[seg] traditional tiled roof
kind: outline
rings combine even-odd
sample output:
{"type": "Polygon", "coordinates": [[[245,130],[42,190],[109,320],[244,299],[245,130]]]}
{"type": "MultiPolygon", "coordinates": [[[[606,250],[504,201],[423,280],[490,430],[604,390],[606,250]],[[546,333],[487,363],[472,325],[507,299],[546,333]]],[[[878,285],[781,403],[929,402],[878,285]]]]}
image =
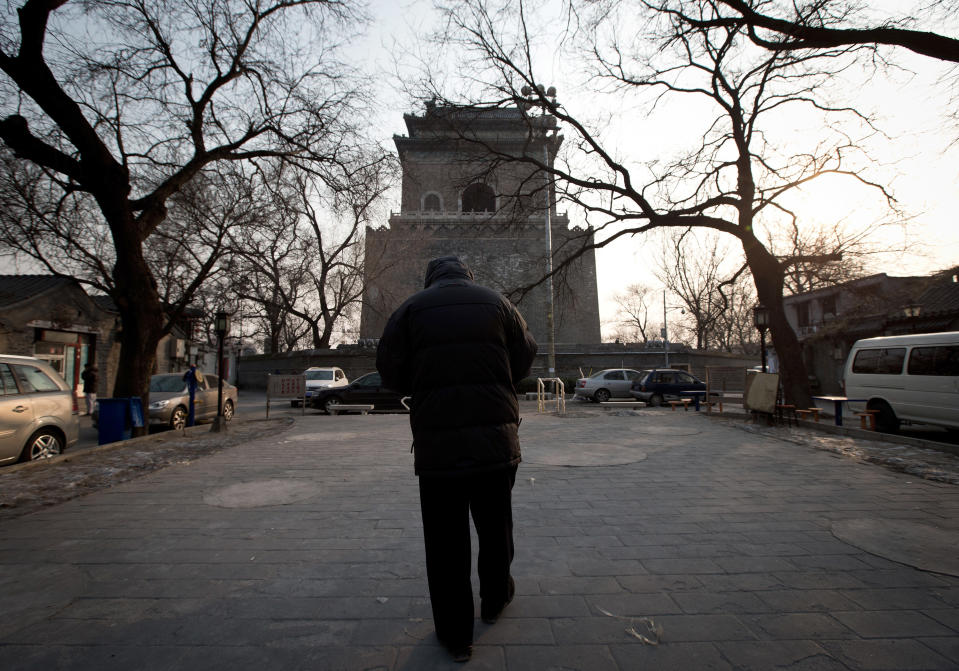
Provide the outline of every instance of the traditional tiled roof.
{"type": "Polygon", "coordinates": [[[50,275],[0,275],[0,307],[10,306],[53,290],[58,290],[72,284],[76,285],[77,281],[69,277],[50,275]]]}
{"type": "Polygon", "coordinates": [[[959,281],[956,281],[956,274],[945,274],[943,279],[930,287],[922,294],[918,301],[924,312],[932,314],[943,313],[959,313],[959,281]]]}

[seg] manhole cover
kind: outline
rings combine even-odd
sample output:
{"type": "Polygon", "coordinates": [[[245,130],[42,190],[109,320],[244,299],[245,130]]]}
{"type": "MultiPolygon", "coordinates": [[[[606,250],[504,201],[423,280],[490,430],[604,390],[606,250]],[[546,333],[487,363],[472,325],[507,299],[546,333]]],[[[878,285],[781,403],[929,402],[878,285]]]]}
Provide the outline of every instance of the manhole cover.
{"type": "Polygon", "coordinates": [[[833,522],[832,533],[841,540],[861,549],[881,557],[927,571],[959,576],[959,558],[954,551],[959,544],[959,531],[937,527],[908,520],[855,519],[833,522]]]}
{"type": "Polygon", "coordinates": [[[228,508],[249,508],[267,506],[286,505],[310,498],[319,492],[318,486],[314,483],[302,480],[282,479],[274,479],[239,483],[212,491],[206,494],[203,499],[207,505],[228,508]]]}

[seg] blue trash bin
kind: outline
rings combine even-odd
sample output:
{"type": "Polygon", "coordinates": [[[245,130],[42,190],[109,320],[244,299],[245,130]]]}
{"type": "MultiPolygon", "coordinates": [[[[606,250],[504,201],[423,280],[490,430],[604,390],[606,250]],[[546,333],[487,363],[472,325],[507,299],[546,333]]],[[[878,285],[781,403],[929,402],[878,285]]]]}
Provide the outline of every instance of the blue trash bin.
{"type": "Polygon", "coordinates": [[[98,444],[102,445],[128,439],[132,436],[131,429],[130,413],[131,398],[103,398],[98,400],[98,444]]]}

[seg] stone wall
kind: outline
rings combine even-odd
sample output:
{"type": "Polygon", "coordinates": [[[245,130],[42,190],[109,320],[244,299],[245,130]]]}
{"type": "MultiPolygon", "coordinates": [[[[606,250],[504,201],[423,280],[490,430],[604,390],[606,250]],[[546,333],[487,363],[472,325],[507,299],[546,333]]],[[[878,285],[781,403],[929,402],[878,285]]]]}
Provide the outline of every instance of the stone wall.
{"type": "MultiPolygon", "coordinates": [[[[350,380],[375,370],[375,349],[368,347],[350,347],[332,350],[311,350],[273,355],[259,355],[241,358],[237,367],[240,389],[265,390],[268,374],[297,374],[312,366],[328,367],[337,366],[343,369],[350,380]]],[[[664,351],[634,349],[627,345],[604,344],[567,347],[556,355],[558,376],[565,379],[575,379],[608,368],[630,368],[641,370],[665,366],[664,351]]],[[[670,366],[688,366],[690,371],[703,380],[707,366],[737,366],[748,368],[760,363],[755,357],[714,352],[681,351],[668,353],[670,366]]],[[[541,346],[532,371],[532,377],[544,377],[547,370],[545,348],[541,346]]]]}

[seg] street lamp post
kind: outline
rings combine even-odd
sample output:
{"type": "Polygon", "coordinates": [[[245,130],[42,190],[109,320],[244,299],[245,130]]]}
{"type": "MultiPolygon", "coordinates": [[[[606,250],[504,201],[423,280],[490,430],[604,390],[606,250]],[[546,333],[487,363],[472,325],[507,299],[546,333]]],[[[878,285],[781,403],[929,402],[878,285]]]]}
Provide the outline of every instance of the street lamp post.
{"type": "Polygon", "coordinates": [[[230,328],[230,314],[221,311],[216,313],[214,327],[218,340],[218,359],[217,363],[218,385],[218,401],[217,414],[212,427],[210,431],[217,432],[226,431],[226,421],[223,415],[223,372],[222,368],[223,356],[223,341],[230,328]]]}
{"type": "Polygon", "coordinates": [[[768,308],[759,303],[753,307],[753,320],[754,326],[760,331],[761,356],[762,372],[767,373],[767,361],[765,341],[765,335],[766,331],[769,327],[769,313],[768,308]]]}
{"type": "MultiPolygon", "coordinates": [[[[547,364],[549,377],[556,377],[555,348],[554,300],[553,265],[551,231],[551,218],[552,196],[551,192],[549,144],[553,136],[548,135],[548,129],[543,129],[544,179],[546,183],[545,194],[545,237],[547,272],[547,312],[546,316],[547,340],[547,364]]],[[[547,88],[540,84],[536,89],[540,95],[549,98],[555,106],[557,93],[555,87],[551,86],[547,88]]],[[[528,99],[535,93],[530,86],[522,86],[521,94],[528,99]]],[[[530,100],[526,100],[519,105],[524,111],[535,104],[530,100]]]]}

